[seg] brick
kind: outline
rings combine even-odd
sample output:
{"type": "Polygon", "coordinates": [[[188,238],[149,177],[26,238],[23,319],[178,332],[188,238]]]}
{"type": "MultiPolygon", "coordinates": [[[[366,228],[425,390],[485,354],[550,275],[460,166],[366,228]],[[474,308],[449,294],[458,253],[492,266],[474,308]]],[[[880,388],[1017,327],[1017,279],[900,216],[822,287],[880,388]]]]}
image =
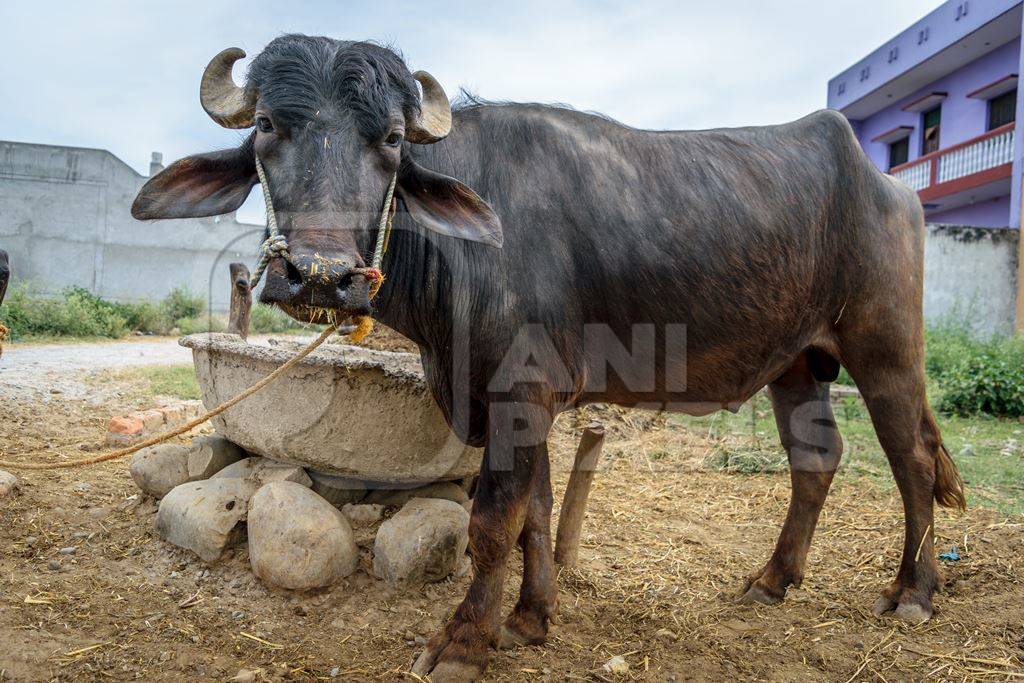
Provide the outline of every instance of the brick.
{"type": "Polygon", "coordinates": [[[113,435],[130,436],[137,436],[143,434],[144,428],[143,421],[133,415],[113,417],[108,424],[108,432],[113,435]]]}

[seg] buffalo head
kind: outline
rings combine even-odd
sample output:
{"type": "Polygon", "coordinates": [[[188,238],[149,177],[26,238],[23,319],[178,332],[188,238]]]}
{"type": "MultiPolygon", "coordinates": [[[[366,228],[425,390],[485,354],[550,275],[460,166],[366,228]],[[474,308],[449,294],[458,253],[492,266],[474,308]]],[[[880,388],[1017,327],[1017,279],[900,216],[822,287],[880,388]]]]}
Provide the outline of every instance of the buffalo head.
{"type": "Polygon", "coordinates": [[[377,224],[391,179],[397,174],[398,207],[424,227],[438,233],[501,246],[501,223],[486,202],[457,180],[420,166],[412,159],[410,145],[434,144],[448,135],[453,120],[447,97],[438,82],[427,72],[411,73],[395,51],[370,43],[338,41],[321,37],[289,35],[275,39],[252,61],[244,88],[236,85],[231,76],[232,65],[246,53],[231,47],[215,56],[204,72],[200,89],[201,105],[214,121],[230,129],[254,128],[238,148],[187,157],[175,162],[144,185],[131,209],[137,219],[196,217],[228,213],[238,209],[258,180],[255,162],[257,154],[265,169],[280,229],[288,243],[289,259],[274,258],[268,267],[261,301],[276,304],[298,320],[310,320],[319,309],[332,309],[342,317],[369,313],[367,265],[376,238],[377,224]]]}

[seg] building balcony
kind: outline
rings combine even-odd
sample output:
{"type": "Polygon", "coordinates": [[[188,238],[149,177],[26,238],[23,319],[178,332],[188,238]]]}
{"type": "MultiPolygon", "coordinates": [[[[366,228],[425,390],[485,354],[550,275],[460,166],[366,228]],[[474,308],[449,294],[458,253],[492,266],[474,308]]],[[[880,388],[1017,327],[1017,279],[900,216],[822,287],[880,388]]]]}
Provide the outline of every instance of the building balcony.
{"type": "Polygon", "coordinates": [[[1008,181],[1012,174],[1015,126],[1011,123],[964,142],[929,154],[891,169],[890,174],[904,182],[919,193],[922,202],[928,208],[940,199],[944,209],[962,203],[956,199],[976,200],[981,196],[990,196],[994,192],[1002,192],[1001,186],[1005,184],[1008,195],[1008,181]]]}

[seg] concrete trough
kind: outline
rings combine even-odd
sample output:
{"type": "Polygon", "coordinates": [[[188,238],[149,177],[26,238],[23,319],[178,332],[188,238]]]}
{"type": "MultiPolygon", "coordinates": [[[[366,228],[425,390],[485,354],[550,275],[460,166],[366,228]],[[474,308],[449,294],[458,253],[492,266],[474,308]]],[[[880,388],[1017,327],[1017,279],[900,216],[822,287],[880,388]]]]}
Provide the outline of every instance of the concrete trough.
{"type": "MultiPolygon", "coordinates": [[[[483,450],[465,446],[451,433],[424,380],[419,360],[414,354],[379,351],[339,344],[325,344],[280,378],[211,421],[219,434],[250,452],[324,472],[361,480],[404,486],[469,477],[478,473],[483,450]]],[[[205,333],[183,337],[180,345],[191,348],[203,402],[208,410],[240,393],[294,356],[304,345],[290,341],[272,341],[270,345],[249,344],[234,334],[205,333]]]]}

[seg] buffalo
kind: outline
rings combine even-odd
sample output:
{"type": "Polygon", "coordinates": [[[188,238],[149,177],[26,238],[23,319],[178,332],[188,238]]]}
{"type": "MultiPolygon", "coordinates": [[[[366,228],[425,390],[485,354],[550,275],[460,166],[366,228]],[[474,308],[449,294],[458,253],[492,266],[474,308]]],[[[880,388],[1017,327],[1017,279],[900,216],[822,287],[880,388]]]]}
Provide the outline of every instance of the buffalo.
{"type": "Polygon", "coordinates": [[[546,437],[556,414],[595,401],[698,413],[736,407],[767,385],[791,470],[792,500],[775,552],[739,591],[740,600],[774,604],[803,579],[809,545],[843,448],[829,402],[829,384],[845,366],[862,393],[902,495],[906,522],[902,562],[894,581],[882,591],[874,610],[917,622],[931,617],[939,573],[933,548],[933,504],[964,507],[962,485],[926,399],[923,360],[923,212],[915,192],[871,166],[842,114],[825,110],[785,125],[699,131],[647,131],[561,106],[484,102],[466,96],[453,107],[432,75],[410,71],[396,51],[374,44],[288,34],[272,41],[252,62],[243,88],[232,82],[231,67],[244,53],[232,47],[213,58],[202,78],[201,102],[215,122],[232,129],[253,129],[237,148],[180,159],[143,186],[132,209],[139,220],[216,215],[236,210],[257,182],[256,157],[263,163],[288,254],[271,259],[260,298],[304,321],[328,309],[339,317],[371,315],[417,343],[432,393],[459,439],[486,448],[469,525],[474,576],[464,600],[412,667],[435,680],[474,680],[486,667],[490,648],[545,642],[558,596],[549,530],[552,502],[546,437]],[[522,547],[524,571],[518,603],[503,622],[499,607],[508,555],[516,542],[522,547]],[[381,282],[368,264],[392,179],[396,212],[381,282]]]}

